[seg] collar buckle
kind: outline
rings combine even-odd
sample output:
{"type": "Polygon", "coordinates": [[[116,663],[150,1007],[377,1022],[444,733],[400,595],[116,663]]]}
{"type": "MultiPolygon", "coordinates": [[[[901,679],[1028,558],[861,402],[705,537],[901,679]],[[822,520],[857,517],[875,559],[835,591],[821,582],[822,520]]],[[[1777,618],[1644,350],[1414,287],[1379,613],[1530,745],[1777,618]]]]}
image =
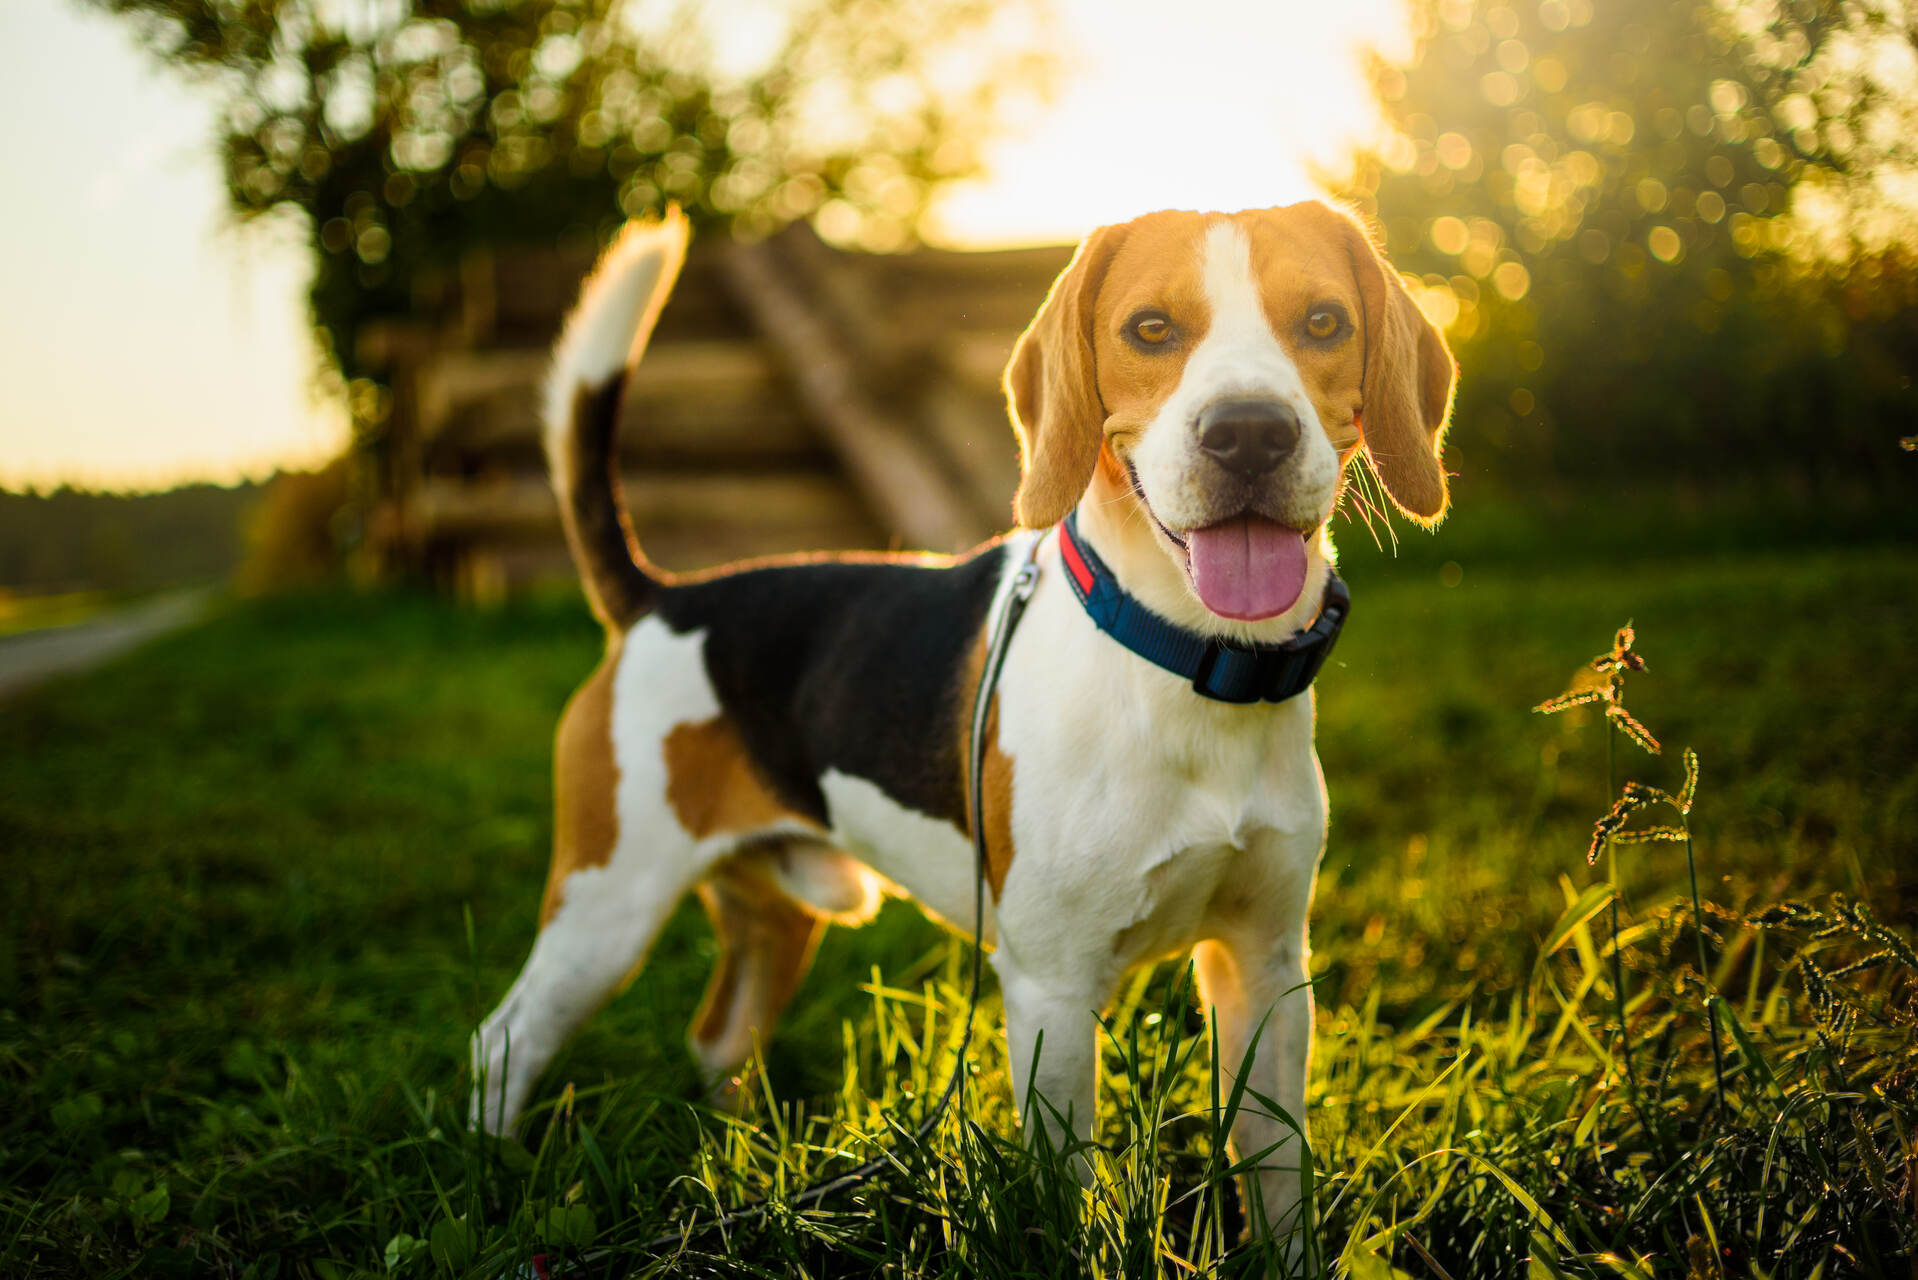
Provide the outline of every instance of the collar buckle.
{"type": "Polygon", "coordinates": [[[1263,665],[1257,652],[1239,648],[1216,638],[1207,641],[1192,676],[1191,687],[1203,697],[1233,704],[1249,704],[1261,701],[1266,693],[1259,676],[1263,665]]]}

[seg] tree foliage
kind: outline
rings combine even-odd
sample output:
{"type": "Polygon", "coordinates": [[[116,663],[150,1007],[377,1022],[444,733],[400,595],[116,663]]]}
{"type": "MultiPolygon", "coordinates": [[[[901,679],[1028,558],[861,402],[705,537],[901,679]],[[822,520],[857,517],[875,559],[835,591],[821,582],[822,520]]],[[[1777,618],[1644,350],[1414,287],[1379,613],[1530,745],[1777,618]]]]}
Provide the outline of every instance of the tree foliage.
{"type": "Polygon", "coordinates": [[[637,24],[616,0],[91,0],[137,23],[147,45],[174,64],[212,81],[223,95],[223,147],[232,208],[246,216],[291,207],[305,213],[315,252],[314,313],[344,370],[353,372],[355,331],[370,318],[407,312],[420,272],[451,263],[469,245],[604,233],[614,221],[677,201],[699,222],[760,229],[815,215],[829,235],[883,249],[905,242],[936,185],[975,169],[977,143],[995,118],[1003,92],[1043,78],[1046,66],[1031,52],[1036,10],[1007,0],[800,0],[758,71],[734,74],[691,4],[666,23],[637,24]]]}
{"type": "Polygon", "coordinates": [[[1880,0],[1487,0],[1419,0],[1416,53],[1403,68],[1375,59],[1373,83],[1393,129],[1383,146],[1357,159],[1345,189],[1382,222],[1395,263],[1419,277],[1421,301],[1447,327],[1466,369],[1457,419],[1465,461],[1508,481],[1643,475],[1652,466],[1705,482],[1760,466],[1882,468],[1914,406],[1906,371],[1918,342],[1906,305],[1914,299],[1908,213],[1893,177],[1914,173],[1912,27],[1880,0]]]}
{"type": "Polygon", "coordinates": [[[259,501],[264,487],[250,483],[231,487],[194,483],[155,493],[90,492],[65,486],[49,492],[0,492],[0,625],[5,621],[4,599],[11,593],[26,595],[102,590],[113,592],[137,591],[224,578],[240,563],[244,549],[240,525],[259,501]]]}

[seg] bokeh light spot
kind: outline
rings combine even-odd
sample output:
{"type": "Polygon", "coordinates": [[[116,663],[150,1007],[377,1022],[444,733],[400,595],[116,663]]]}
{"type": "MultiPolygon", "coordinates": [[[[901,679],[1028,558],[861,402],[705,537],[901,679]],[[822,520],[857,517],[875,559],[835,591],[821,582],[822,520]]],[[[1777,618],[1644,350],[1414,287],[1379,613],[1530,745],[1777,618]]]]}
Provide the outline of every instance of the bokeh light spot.
{"type": "Polygon", "coordinates": [[[1520,95],[1520,84],[1510,73],[1499,71],[1482,76],[1481,91],[1487,102],[1496,107],[1506,107],[1515,103],[1520,95]]]}
{"type": "Polygon", "coordinates": [[[1446,216],[1437,219],[1431,224],[1430,237],[1432,244],[1443,253],[1457,257],[1464,252],[1469,242],[1468,232],[1464,223],[1456,217],[1446,216]]]}
{"type": "Polygon", "coordinates": [[[1530,286],[1530,273],[1521,263],[1509,261],[1498,265],[1492,275],[1493,286],[1504,299],[1514,302],[1524,297],[1530,286]]]}

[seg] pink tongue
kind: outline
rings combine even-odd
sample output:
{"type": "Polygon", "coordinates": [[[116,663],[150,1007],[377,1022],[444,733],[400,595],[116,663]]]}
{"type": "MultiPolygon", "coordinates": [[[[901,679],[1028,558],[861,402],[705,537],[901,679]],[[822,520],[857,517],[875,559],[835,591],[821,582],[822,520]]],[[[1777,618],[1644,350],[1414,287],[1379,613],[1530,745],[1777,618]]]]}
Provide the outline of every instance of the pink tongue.
{"type": "Polygon", "coordinates": [[[1186,539],[1193,584],[1204,605],[1213,613],[1230,619],[1251,621],[1274,617],[1293,607],[1303,591],[1308,559],[1302,533],[1257,516],[1244,516],[1186,533],[1186,539]]]}

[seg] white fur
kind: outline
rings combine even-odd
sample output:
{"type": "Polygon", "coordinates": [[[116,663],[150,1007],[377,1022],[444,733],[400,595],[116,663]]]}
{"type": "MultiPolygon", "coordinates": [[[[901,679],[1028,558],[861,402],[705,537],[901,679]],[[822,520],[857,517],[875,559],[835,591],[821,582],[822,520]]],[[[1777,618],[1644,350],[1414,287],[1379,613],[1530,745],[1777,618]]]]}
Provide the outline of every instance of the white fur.
{"type": "MultiPolygon", "coordinates": [[[[833,842],[864,860],[871,868],[906,891],[930,914],[969,934],[974,930],[974,852],[969,835],[947,822],[922,814],[898,803],[869,780],[830,769],[819,779],[833,824],[833,842]]],[[[983,932],[988,944],[996,938],[989,894],[983,932]]]]}
{"type": "MultiPolygon", "coordinates": [[[[676,634],[657,618],[647,618],[627,632],[613,677],[612,748],[618,780],[616,792],[617,836],[608,862],[575,870],[562,885],[561,907],[540,933],[518,980],[475,1037],[474,1066],[484,1091],[475,1095],[475,1115],[493,1132],[505,1131],[514,1122],[539,1074],[580,1023],[600,1006],[635,968],[678,901],[738,841],[725,837],[697,841],[680,826],[669,802],[663,742],[677,724],[707,722],[719,714],[719,703],[705,672],[701,633],[676,634]]],[[[816,836],[815,830],[797,826],[765,833],[816,836]]]]}
{"type": "MultiPolygon", "coordinates": [[[[1239,960],[1252,994],[1230,991],[1220,1007],[1222,1041],[1241,1048],[1221,1064],[1236,1070],[1252,1025],[1282,1005],[1262,1037],[1255,1087],[1301,1117],[1311,1001],[1303,990],[1278,999],[1302,980],[1306,955],[1305,917],[1325,830],[1326,801],[1313,745],[1310,695],[1275,706],[1239,707],[1198,699],[1183,680],[1127,652],[1093,627],[1067,583],[1054,538],[1044,548],[1042,580],[1001,675],[999,748],[1014,761],[1012,829],[1016,853],[998,905],[1000,942],[993,961],[1005,987],[1015,1080],[1024,1096],[1033,1038],[1043,1029],[1047,1048],[1035,1083],[1053,1107],[1073,1111],[1085,1137],[1093,1104],[1093,1013],[1107,1004],[1127,970],[1209,939],[1239,960]],[[1088,709],[1084,715],[1060,714],[1063,706],[1088,709]]],[[[1275,1219],[1292,1213],[1297,1201],[1297,1177],[1265,1179],[1265,1210],[1275,1219]]],[[[1270,1123],[1248,1114],[1242,1148],[1255,1152],[1279,1139],[1270,1123]]]]}
{"type": "Polygon", "coordinates": [[[618,371],[638,363],[682,265],[689,233],[684,218],[674,208],[659,222],[628,224],[586,283],[556,345],[544,395],[545,444],[549,462],[549,474],[563,504],[571,472],[565,462],[563,444],[572,427],[574,400],[581,390],[601,386],[618,371]]]}
{"type": "MultiPolygon", "coordinates": [[[[1210,468],[1199,447],[1196,423],[1203,409],[1218,402],[1248,397],[1280,401],[1296,412],[1301,428],[1299,445],[1272,477],[1273,493],[1281,508],[1268,513],[1300,528],[1323,527],[1338,499],[1341,463],[1291,355],[1273,331],[1263,305],[1247,237],[1238,225],[1222,218],[1206,226],[1202,282],[1209,315],[1205,334],[1185,361],[1178,384],[1156,412],[1129,457],[1153,515],[1176,532],[1208,524],[1221,517],[1208,500],[1205,485],[1210,468]]],[[[1293,634],[1316,613],[1323,590],[1327,549],[1322,533],[1313,539],[1311,568],[1298,605],[1281,616],[1252,624],[1233,624],[1207,612],[1174,560],[1180,554],[1168,548],[1167,565],[1150,569],[1126,586],[1156,611],[1190,629],[1225,635],[1239,642],[1268,642],[1293,634]]],[[[1101,540],[1098,513],[1089,511],[1090,535],[1097,549],[1101,540]]]]}

